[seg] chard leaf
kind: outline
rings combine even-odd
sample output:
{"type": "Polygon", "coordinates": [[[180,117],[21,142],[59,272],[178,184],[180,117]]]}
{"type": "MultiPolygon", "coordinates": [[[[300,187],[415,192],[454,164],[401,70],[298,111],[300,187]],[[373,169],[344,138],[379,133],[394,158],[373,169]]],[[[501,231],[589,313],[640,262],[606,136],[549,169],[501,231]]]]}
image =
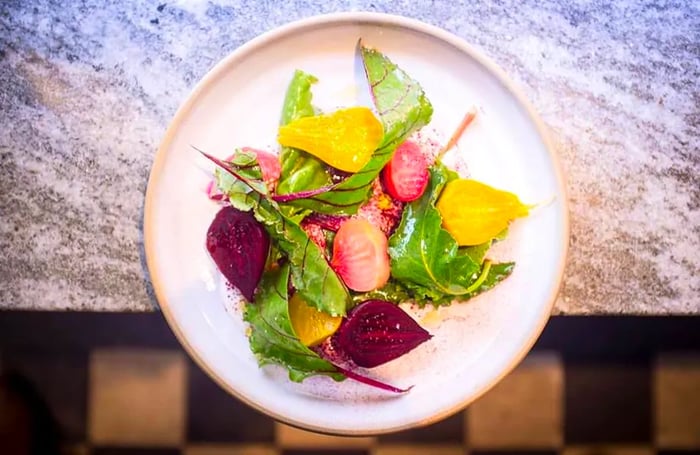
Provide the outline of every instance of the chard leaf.
{"type": "Polygon", "coordinates": [[[344,378],[331,363],[323,359],[300,342],[294,332],[289,318],[288,307],[288,283],[290,272],[289,265],[269,271],[263,275],[254,304],[247,304],[244,317],[251,327],[251,331],[249,339],[251,349],[256,356],[260,365],[277,364],[284,366],[288,370],[290,380],[300,382],[307,377],[319,374],[328,375],[339,381],[344,378]]]}
{"type": "MultiPolygon", "coordinates": [[[[280,154],[281,170],[280,178],[277,185],[277,194],[284,194],[296,193],[307,190],[316,189],[331,184],[331,180],[326,170],[326,165],[320,160],[304,151],[289,147],[282,147],[280,154]]],[[[311,86],[318,81],[313,75],[297,70],[294,74],[286,93],[280,124],[285,125],[300,118],[311,116],[315,114],[312,104],[311,86]]]]}
{"type": "Polygon", "coordinates": [[[231,204],[236,208],[243,211],[249,211],[255,204],[256,200],[254,190],[263,193],[267,193],[267,188],[262,181],[262,172],[257,162],[257,158],[255,154],[241,149],[237,149],[232,156],[231,160],[228,164],[234,168],[239,175],[247,180],[247,184],[220,167],[215,168],[214,174],[217,186],[222,193],[227,195],[231,204]]]}
{"type": "Polygon", "coordinates": [[[231,182],[226,178],[220,178],[224,187],[220,187],[229,197],[233,206],[240,209],[239,205],[252,209],[256,219],[263,224],[278,249],[288,258],[291,268],[292,284],[308,304],[322,311],[335,316],[344,316],[351,298],[349,292],[340,278],[328,263],[323,252],[308,236],[299,224],[307,213],[302,213],[292,216],[282,212],[279,205],[271,199],[262,180],[255,180],[256,175],[261,179],[261,174],[254,174],[256,168],[260,170],[254,157],[252,161],[237,160],[235,155],[231,162],[224,162],[205,154],[235,180],[231,182]],[[240,191],[240,184],[247,186],[250,191],[246,193],[240,191]],[[233,163],[245,163],[240,166],[233,163]]]}
{"type": "Polygon", "coordinates": [[[411,286],[409,285],[406,292],[413,295],[412,299],[418,306],[422,307],[428,304],[435,306],[450,306],[455,300],[459,303],[464,302],[474,297],[491,289],[510,275],[514,269],[515,263],[511,262],[506,263],[501,263],[491,264],[489,270],[481,269],[480,278],[485,271],[485,275],[480,283],[475,282],[476,286],[472,286],[470,292],[459,296],[444,294],[440,295],[437,293],[431,296],[427,296],[424,288],[415,287],[415,292],[410,291],[411,286]]]}
{"type": "Polygon", "coordinates": [[[491,265],[485,278],[480,285],[466,296],[467,298],[471,298],[489,290],[509,276],[512,272],[515,266],[515,262],[507,262],[505,263],[497,263],[491,265]]]}
{"type": "MultiPolygon", "coordinates": [[[[383,288],[365,293],[352,295],[353,305],[356,305],[367,300],[378,299],[397,304],[410,301],[422,308],[426,305],[441,306],[449,306],[455,301],[459,303],[464,302],[491,289],[510,275],[514,268],[514,262],[491,264],[480,284],[475,282],[476,287],[472,286],[472,290],[466,294],[458,296],[436,292],[432,292],[424,287],[413,284],[409,282],[404,283],[392,278],[383,288]]],[[[482,265],[480,276],[485,272],[482,265]]]]}
{"type": "Polygon", "coordinates": [[[270,236],[274,239],[277,246],[287,257],[291,265],[292,284],[297,291],[309,305],[334,316],[341,316],[345,315],[350,299],[349,292],[340,278],[328,263],[321,249],[309,237],[299,224],[282,214],[276,204],[268,199],[260,198],[259,202],[254,209],[256,219],[264,224],[270,236]]]}
{"type": "Polygon", "coordinates": [[[395,233],[389,238],[389,251],[392,277],[419,303],[429,300],[437,304],[447,304],[455,299],[464,300],[488,289],[507,276],[512,269],[513,264],[493,264],[483,259],[491,242],[468,248],[460,248],[456,241],[442,226],[442,219],[439,212],[434,205],[443,187],[452,176],[444,165],[439,163],[431,168],[429,187],[421,198],[406,205],[401,222],[395,233]]]}
{"type": "Polygon", "coordinates": [[[493,241],[489,241],[478,245],[462,247],[461,246],[460,251],[469,256],[471,260],[475,263],[480,265],[483,264],[486,254],[491,246],[492,242],[493,241]]]}
{"type": "Polygon", "coordinates": [[[354,306],[368,300],[382,300],[397,304],[415,299],[413,295],[408,289],[395,279],[390,279],[382,288],[359,294],[353,294],[352,299],[354,306]]]}
{"type": "Polygon", "coordinates": [[[433,109],[419,84],[385,56],[376,50],[365,47],[358,43],[358,49],[373,98],[377,114],[384,127],[384,136],[378,148],[364,167],[327,191],[307,198],[294,201],[293,204],[311,209],[323,213],[333,213],[354,214],[362,203],[367,200],[372,182],[391,158],[397,146],[415,131],[430,122],[433,109]]]}
{"type": "Polygon", "coordinates": [[[254,194],[249,186],[238,180],[227,172],[217,167],[214,173],[217,185],[217,186],[221,192],[228,196],[229,201],[233,207],[243,211],[250,211],[255,204],[257,199],[253,196],[254,194]]]}
{"type": "Polygon", "coordinates": [[[509,230],[509,228],[508,227],[495,236],[494,241],[500,241],[505,240],[506,236],[507,237],[509,230]]]}

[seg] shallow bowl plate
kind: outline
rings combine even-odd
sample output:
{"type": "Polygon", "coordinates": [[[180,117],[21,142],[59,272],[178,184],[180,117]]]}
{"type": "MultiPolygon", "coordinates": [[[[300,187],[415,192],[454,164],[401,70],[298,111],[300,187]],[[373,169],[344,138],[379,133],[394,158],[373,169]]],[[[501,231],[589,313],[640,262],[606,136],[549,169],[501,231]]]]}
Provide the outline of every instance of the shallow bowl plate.
{"type": "Polygon", "coordinates": [[[496,65],[457,37],[435,27],[407,18],[371,13],[346,13],[315,17],[286,25],[252,40],[218,63],[200,82],[176,114],[157,153],[147,189],[144,225],[147,261],[156,296],[169,325],[192,357],[216,382],[239,399],[283,422],[320,432],[357,435],[385,433],[427,424],[459,411],[499,381],[527,354],[547,321],[561,280],[569,237],[565,190],[559,165],[542,123],[526,100],[496,65]],[[383,52],[421,84],[434,107],[433,121],[422,135],[441,140],[457,126],[470,105],[481,108],[476,122],[471,126],[447,161],[466,163],[472,177],[516,193],[527,203],[553,202],[512,225],[508,239],[492,250],[494,258],[517,261],[513,275],[498,287],[466,304],[414,314],[435,337],[408,355],[372,371],[372,376],[399,386],[415,386],[409,393],[393,397],[349,380],[338,384],[325,377],[311,378],[300,385],[290,383],[279,368],[259,368],[249,348],[240,311],[204,247],[205,234],[217,208],[203,193],[213,168],[191,146],[223,158],[239,145],[273,149],[284,92],[295,68],[317,75],[320,81],[314,88],[314,103],[325,110],[356,103],[363,96],[355,83],[354,52],[358,38],[383,52]]]}

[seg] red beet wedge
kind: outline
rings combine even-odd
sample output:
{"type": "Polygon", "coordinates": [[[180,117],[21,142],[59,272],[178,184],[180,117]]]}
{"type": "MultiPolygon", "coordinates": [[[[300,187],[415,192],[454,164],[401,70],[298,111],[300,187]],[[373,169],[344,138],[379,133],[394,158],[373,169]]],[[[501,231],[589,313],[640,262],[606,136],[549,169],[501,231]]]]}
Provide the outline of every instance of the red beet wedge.
{"type": "Polygon", "coordinates": [[[350,359],[357,365],[361,367],[370,368],[378,366],[404,355],[432,337],[432,336],[399,307],[392,303],[380,300],[368,300],[355,307],[349,314],[339,329],[333,336],[333,344],[340,353],[350,359]]]}
{"type": "Polygon", "coordinates": [[[242,294],[249,302],[253,301],[254,293],[260,280],[268,254],[270,239],[263,226],[256,220],[251,212],[244,212],[227,205],[219,211],[209,227],[206,239],[206,247],[217,266],[226,279],[234,286],[239,289],[242,294]]]}

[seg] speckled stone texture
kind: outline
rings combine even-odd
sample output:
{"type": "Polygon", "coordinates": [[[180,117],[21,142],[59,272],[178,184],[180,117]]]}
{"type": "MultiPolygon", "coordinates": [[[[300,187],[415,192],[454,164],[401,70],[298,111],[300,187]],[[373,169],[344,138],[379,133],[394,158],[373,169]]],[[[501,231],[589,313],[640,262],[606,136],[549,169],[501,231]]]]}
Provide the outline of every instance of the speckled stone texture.
{"type": "Polygon", "coordinates": [[[567,173],[570,190],[572,229],[570,259],[556,312],[567,314],[635,313],[642,314],[700,314],[700,9],[698,2],[507,1],[402,1],[228,2],[180,1],[161,4],[139,0],[124,2],[0,1],[0,308],[131,311],[156,309],[142,252],[142,212],[147,179],[154,153],[172,115],[199,78],[217,61],[254,36],[292,20],[326,12],[367,10],[403,14],[443,27],[475,45],[500,64],[525,91],[551,129],[567,173]]]}

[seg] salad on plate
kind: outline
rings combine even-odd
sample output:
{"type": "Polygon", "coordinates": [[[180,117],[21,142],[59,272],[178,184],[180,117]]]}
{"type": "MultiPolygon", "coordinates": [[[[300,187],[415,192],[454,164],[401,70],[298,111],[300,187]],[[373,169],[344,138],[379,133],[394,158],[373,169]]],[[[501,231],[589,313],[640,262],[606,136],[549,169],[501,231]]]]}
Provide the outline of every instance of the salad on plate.
{"type": "Polygon", "coordinates": [[[522,203],[516,195],[459,175],[443,163],[443,155],[451,150],[477,114],[472,108],[448,142],[437,151],[416,140],[416,134],[431,121],[433,108],[419,84],[381,52],[359,42],[357,49],[374,106],[352,106],[322,113],[313,106],[312,89],[317,77],[299,70],[295,71],[284,98],[278,135],[279,153],[242,146],[224,159],[200,152],[216,165],[213,179],[207,189],[209,198],[221,205],[206,234],[206,249],[224,277],[245,298],[244,319],[248,323],[250,347],[261,365],[274,364],[287,368],[290,380],[300,382],[313,375],[325,375],[337,380],[348,378],[399,394],[408,391],[372,378],[371,369],[402,356],[429,340],[432,335],[398,304],[409,301],[416,305],[445,306],[464,302],[496,286],[513,272],[514,262],[494,263],[487,256],[492,243],[504,239],[511,221],[527,215],[531,207],[522,203]]]}

